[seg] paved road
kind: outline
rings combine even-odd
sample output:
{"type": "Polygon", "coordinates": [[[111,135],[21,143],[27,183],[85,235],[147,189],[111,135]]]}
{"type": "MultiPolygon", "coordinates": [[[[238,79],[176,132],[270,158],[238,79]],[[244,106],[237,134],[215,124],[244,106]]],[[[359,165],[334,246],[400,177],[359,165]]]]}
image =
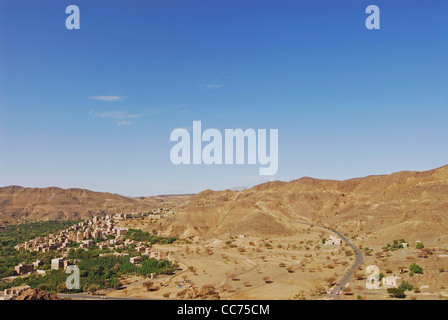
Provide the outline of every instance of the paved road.
{"type": "Polygon", "coordinates": [[[337,288],[339,292],[341,287],[344,288],[349,282],[353,275],[353,270],[356,270],[363,262],[363,255],[360,249],[343,236],[341,233],[336,230],[329,228],[327,228],[335,233],[346,243],[355,251],[356,256],[355,261],[352,267],[351,268],[339,282],[339,284],[337,287],[330,296],[331,297],[335,299],[339,299],[339,296],[335,293],[337,288]]]}
{"type": "Polygon", "coordinates": [[[340,296],[336,294],[337,291],[341,292],[341,288],[345,288],[345,287],[349,282],[353,275],[353,270],[358,268],[363,262],[363,255],[360,249],[349,241],[347,238],[338,231],[329,227],[324,226],[312,223],[295,220],[290,220],[297,223],[308,225],[311,225],[322,228],[326,229],[338,235],[341,239],[343,241],[351,247],[355,252],[356,257],[354,263],[348,272],[344,276],[337,284],[334,288],[331,294],[327,294],[328,298],[339,300],[340,296]]]}

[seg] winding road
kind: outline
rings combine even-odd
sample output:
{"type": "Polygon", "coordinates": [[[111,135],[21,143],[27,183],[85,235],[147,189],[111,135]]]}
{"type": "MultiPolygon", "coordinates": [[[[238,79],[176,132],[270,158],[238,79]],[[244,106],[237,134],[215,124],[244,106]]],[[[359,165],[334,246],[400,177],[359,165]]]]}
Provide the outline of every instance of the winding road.
{"type": "Polygon", "coordinates": [[[357,269],[363,262],[363,255],[361,250],[347,239],[347,238],[338,231],[329,227],[307,222],[295,220],[291,220],[291,222],[318,227],[326,229],[334,233],[338,236],[347,244],[354,250],[356,257],[354,263],[348,272],[344,276],[336,285],[333,290],[331,294],[327,294],[328,298],[333,298],[331,299],[340,300],[340,296],[336,294],[337,291],[341,292],[341,288],[345,288],[348,284],[353,275],[353,270],[357,269]]]}

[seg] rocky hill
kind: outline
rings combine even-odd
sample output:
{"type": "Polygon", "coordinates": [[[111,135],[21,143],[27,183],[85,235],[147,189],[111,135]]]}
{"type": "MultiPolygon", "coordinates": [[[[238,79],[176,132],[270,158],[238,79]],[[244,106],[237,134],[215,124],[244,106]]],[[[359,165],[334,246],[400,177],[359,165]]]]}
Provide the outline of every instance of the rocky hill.
{"type": "Polygon", "coordinates": [[[357,235],[369,233],[388,233],[391,237],[409,235],[413,238],[422,239],[437,237],[441,241],[448,242],[448,184],[448,165],[440,168],[423,172],[399,172],[389,175],[370,176],[342,181],[313,179],[307,177],[289,182],[268,182],[240,192],[230,191],[213,191],[207,190],[191,197],[187,204],[177,207],[178,214],[167,220],[161,221],[161,229],[174,234],[212,236],[226,233],[235,234],[247,233],[261,236],[289,234],[295,232],[293,220],[307,221],[332,226],[351,235],[357,235]]]}
{"type": "Polygon", "coordinates": [[[190,197],[189,195],[148,197],[134,198],[125,197],[117,194],[97,192],[83,189],[64,189],[55,187],[43,188],[25,188],[17,186],[0,187],[0,220],[16,220],[20,219],[37,220],[68,219],[76,219],[89,217],[96,214],[102,214],[122,212],[143,211],[166,206],[172,206],[183,202],[190,197]]]}
{"type": "Polygon", "coordinates": [[[43,290],[36,289],[32,289],[30,288],[11,298],[11,300],[63,300],[56,295],[43,290]]]}

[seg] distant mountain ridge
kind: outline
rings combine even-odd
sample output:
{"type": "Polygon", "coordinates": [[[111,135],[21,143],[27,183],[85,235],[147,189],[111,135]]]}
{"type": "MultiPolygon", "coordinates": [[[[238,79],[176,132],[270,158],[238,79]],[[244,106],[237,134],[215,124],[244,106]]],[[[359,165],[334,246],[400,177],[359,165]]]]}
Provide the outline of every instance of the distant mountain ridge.
{"type": "Polygon", "coordinates": [[[84,189],[75,188],[63,189],[58,187],[38,188],[28,188],[17,186],[0,187],[0,220],[15,219],[43,220],[62,219],[76,219],[90,217],[96,214],[101,214],[122,212],[143,211],[165,206],[172,206],[180,203],[191,197],[187,195],[163,196],[136,198],[126,197],[112,193],[97,192],[84,189]]]}
{"type": "Polygon", "coordinates": [[[174,207],[176,213],[151,225],[167,235],[214,237],[220,235],[252,234],[257,236],[288,235],[295,233],[294,221],[304,221],[331,226],[350,236],[371,234],[383,238],[399,239],[405,236],[408,241],[428,239],[448,243],[448,165],[433,170],[417,172],[411,171],[404,171],[386,175],[376,175],[342,181],[316,179],[305,177],[289,182],[276,181],[268,182],[240,191],[216,191],[206,190],[194,195],[174,195],[130,198],[111,193],[96,192],[83,189],[39,188],[27,188],[12,186],[0,188],[0,221],[11,219],[45,220],[54,219],[76,219],[89,217],[96,214],[139,211],[168,206],[174,207]]]}
{"type": "Polygon", "coordinates": [[[239,187],[235,187],[230,189],[232,191],[243,191],[247,189],[248,189],[248,187],[240,186],[239,187]]]}

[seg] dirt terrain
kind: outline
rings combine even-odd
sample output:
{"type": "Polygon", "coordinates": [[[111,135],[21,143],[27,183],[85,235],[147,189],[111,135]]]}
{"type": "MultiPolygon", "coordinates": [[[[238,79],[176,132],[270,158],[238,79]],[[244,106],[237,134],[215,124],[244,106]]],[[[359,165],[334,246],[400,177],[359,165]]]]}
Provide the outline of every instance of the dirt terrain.
{"type": "Polygon", "coordinates": [[[173,245],[165,245],[153,246],[157,250],[167,251],[171,261],[178,263],[182,270],[176,275],[153,280],[155,290],[148,291],[142,284],[149,279],[142,279],[126,285],[126,289],[115,291],[108,296],[113,297],[128,297],[166,299],[195,298],[217,298],[204,292],[213,287],[213,292],[223,299],[318,299],[329,289],[329,282],[334,281],[349,271],[354,259],[353,250],[346,245],[322,245],[322,238],[329,238],[329,231],[322,228],[295,224],[295,234],[291,236],[275,237],[258,237],[242,235],[231,237],[218,237],[205,240],[198,237],[192,237],[187,243],[179,242],[173,245]]]}

